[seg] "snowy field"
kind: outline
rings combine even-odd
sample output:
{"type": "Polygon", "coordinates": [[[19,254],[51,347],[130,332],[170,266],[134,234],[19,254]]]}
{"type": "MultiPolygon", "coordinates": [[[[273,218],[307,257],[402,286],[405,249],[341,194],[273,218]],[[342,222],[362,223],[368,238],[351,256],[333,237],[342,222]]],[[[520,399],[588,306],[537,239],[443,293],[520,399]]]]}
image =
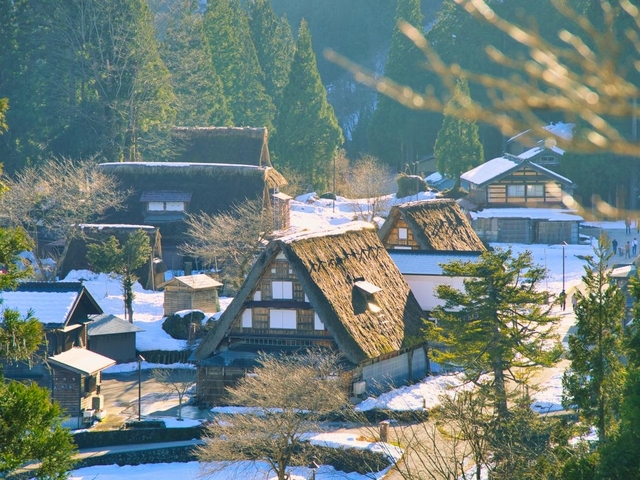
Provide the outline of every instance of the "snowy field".
{"type": "MultiPolygon", "coordinates": [[[[528,250],[532,252],[535,262],[548,269],[549,274],[544,287],[553,293],[558,293],[562,290],[564,272],[565,290],[570,294],[575,286],[579,284],[584,271],[584,256],[593,255],[593,248],[589,245],[567,245],[564,249],[565,256],[564,269],[562,260],[563,248],[559,245],[508,245],[494,244],[495,247],[512,248],[515,254],[528,250]]],[[[296,232],[326,230],[355,220],[357,211],[367,205],[365,201],[353,201],[339,197],[335,200],[320,200],[309,194],[291,201],[291,225],[296,232]]],[[[377,408],[404,410],[429,408],[438,404],[438,397],[468,387],[462,383],[459,376],[443,375],[428,378],[420,383],[395,390],[363,401],[358,408],[362,410],[377,408]]],[[[138,283],[135,288],[134,315],[135,324],[145,330],[138,334],[138,349],[142,351],[159,349],[178,350],[186,347],[186,342],[173,339],[161,329],[163,296],[161,292],[144,291],[138,283]]],[[[124,478],[161,480],[179,478],[186,480],[200,478],[203,466],[195,462],[181,464],[177,463],[133,466],[101,466],[76,470],[70,478],[77,480],[108,480],[124,478]]],[[[106,275],[83,271],[73,271],[65,280],[82,280],[106,313],[123,316],[123,299],[117,280],[106,275]]],[[[272,479],[273,474],[263,462],[245,462],[213,473],[205,477],[211,480],[234,479],[272,479]]],[[[534,396],[533,409],[542,413],[561,409],[560,403],[562,370],[558,369],[534,396]]],[[[353,480],[382,478],[384,472],[366,476],[354,473],[337,472],[328,466],[321,466],[316,473],[316,478],[324,480],[353,480]]],[[[359,445],[357,439],[341,434],[323,434],[323,441],[338,445],[362,448],[381,448],[377,444],[359,445]]],[[[297,480],[310,478],[312,471],[306,467],[291,469],[291,478],[297,480]]],[[[431,193],[425,193],[406,199],[389,199],[388,207],[395,203],[433,198],[431,193]]],[[[133,371],[139,366],[135,363],[111,367],[107,373],[133,371]]],[[[604,229],[624,229],[624,222],[611,222],[594,225],[604,229]]],[[[231,298],[221,298],[221,306],[224,310],[229,303],[231,298]]],[[[142,368],[153,368],[157,365],[142,362],[142,368]]],[[[565,334],[570,325],[564,325],[565,334]]]]}

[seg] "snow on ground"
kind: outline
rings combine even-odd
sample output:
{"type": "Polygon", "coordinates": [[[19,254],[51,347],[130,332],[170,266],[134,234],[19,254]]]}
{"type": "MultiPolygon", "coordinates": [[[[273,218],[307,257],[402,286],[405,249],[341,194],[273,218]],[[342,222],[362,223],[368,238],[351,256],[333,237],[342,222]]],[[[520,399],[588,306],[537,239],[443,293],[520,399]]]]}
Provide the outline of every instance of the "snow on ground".
{"type": "Polygon", "coordinates": [[[428,409],[438,405],[440,402],[439,397],[442,395],[448,395],[453,396],[456,392],[472,388],[471,383],[465,383],[462,374],[452,374],[448,375],[431,376],[426,378],[421,382],[413,385],[406,386],[381,394],[378,398],[370,397],[365,400],[356,406],[356,411],[366,411],[374,409],[381,409],[399,411],[428,409]]]}
{"type": "MultiPolygon", "coordinates": [[[[194,480],[202,478],[209,480],[227,480],[232,479],[255,480],[273,480],[278,479],[265,462],[251,462],[247,461],[225,466],[222,462],[207,464],[201,464],[197,462],[180,463],[149,464],[134,466],[119,466],[115,465],[90,467],[74,470],[68,480],[120,480],[124,478],[131,480],[147,480],[151,477],[155,480],[173,480],[177,478],[184,480],[194,480]]],[[[321,480],[369,480],[382,479],[386,471],[365,475],[354,472],[348,473],[337,471],[332,467],[322,465],[316,471],[316,479],[321,480]]],[[[289,470],[291,480],[306,480],[312,477],[312,469],[305,467],[296,467],[289,470]]]]}
{"type": "MultiPolygon", "coordinates": [[[[511,248],[515,254],[528,250],[532,252],[534,262],[548,269],[549,275],[543,287],[555,294],[562,290],[563,283],[568,294],[578,285],[584,272],[585,256],[593,255],[593,247],[589,245],[520,245],[493,244],[497,248],[511,248]]],[[[354,201],[339,196],[335,201],[327,199],[318,199],[314,193],[295,198],[291,203],[291,223],[295,232],[326,230],[356,220],[358,212],[366,208],[366,200],[354,201]]],[[[422,383],[401,388],[364,401],[357,407],[361,410],[379,408],[399,410],[431,408],[438,403],[438,395],[451,393],[463,387],[461,379],[454,375],[427,377],[422,383]]],[[[162,292],[145,291],[137,282],[135,286],[134,313],[135,324],[146,331],[138,334],[138,350],[180,350],[186,347],[186,342],[173,339],[161,329],[163,296],[162,292]]],[[[122,478],[166,480],[175,478],[194,479],[201,475],[200,464],[191,462],[184,464],[176,463],[119,467],[115,466],[92,467],[76,470],[71,478],[75,480],[113,480],[122,478]]],[[[70,281],[82,281],[106,313],[123,316],[123,298],[118,280],[109,276],[85,271],[72,271],[65,280],[70,281]]],[[[558,369],[533,397],[532,409],[542,413],[560,410],[562,369],[558,369]]],[[[274,478],[263,462],[244,462],[212,474],[211,480],[242,478],[248,480],[274,478]]],[[[376,476],[339,472],[328,466],[321,466],[315,475],[324,480],[358,480],[368,478],[381,478],[381,472],[376,476]]],[[[322,441],[332,443],[353,443],[358,440],[352,437],[342,438],[342,434],[322,434],[322,441]]],[[[387,208],[396,203],[433,198],[432,193],[423,193],[402,200],[388,196],[387,208]]],[[[600,222],[587,225],[604,229],[624,229],[624,222],[600,222]]],[[[292,468],[292,479],[305,479],[311,476],[309,468],[292,468]]],[[[111,368],[121,372],[134,371],[138,368],[137,362],[111,368]]],[[[232,298],[220,298],[222,310],[228,306],[232,298]]],[[[189,414],[189,407],[183,407],[184,418],[198,418],[189,414]]],[[[140,368],[154,368],[157,366],[143,362],[140,368]]],[[[117,373],[110,369],[108,373],[117,373]]]]}

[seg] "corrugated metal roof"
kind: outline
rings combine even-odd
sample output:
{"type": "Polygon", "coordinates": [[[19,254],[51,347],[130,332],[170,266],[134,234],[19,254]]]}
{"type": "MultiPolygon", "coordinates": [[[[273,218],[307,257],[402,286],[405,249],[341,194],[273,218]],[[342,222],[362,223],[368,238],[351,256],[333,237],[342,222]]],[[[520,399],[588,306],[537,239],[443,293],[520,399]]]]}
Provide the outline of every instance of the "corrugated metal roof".
{"type": "Polygon", "coordinates": [[[93,321],[88,324],[88,336],[94,336],[127,333],[143,332],[145,330],[116,316],[108,314],[93,316],[93,321]]]}
{"type": "Polygon", "coordinates": [[[47,358],[48,362],[53,364],[54,366],[58,365],[84,375],[92,375],[115,364],[115,360],[109,358],[83,348],[76,347],[57,355],[47,358]]]}
{"type": "Polygon", "coordinates": [[[389,254],[396,265],[403,275],[442,275],[442,265],[455,261],[469,261],[473,262],[478,260],[481,254],[480,252],[450,252],[445,253],[441,252],[435,253],[423,251],[401,251],[389,250],[389,254]]]}
{"type": "Polygon", "coordinates": [[[140,198],[140,202],[191,202],[192,192],[170,191],[143,191],[140,198]]]}

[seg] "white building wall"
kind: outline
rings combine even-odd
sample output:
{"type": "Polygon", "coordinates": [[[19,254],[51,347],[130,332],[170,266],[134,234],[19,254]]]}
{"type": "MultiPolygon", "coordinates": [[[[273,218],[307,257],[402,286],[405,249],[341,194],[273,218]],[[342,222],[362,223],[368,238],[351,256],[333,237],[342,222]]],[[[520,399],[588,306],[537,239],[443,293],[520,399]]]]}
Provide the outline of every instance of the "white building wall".
{"type": "Polygon", "coordinates": [[[410,287],[421,308],[426,311],[432,311],[436,306],[440,306],[445,303],[437,298],[435,289],[439,285],[448,285],[459,290],[463,290],[463,277],[450,277],[438,275],[427,276],[425,275],[403,275],[406,281],[410,287]]]}

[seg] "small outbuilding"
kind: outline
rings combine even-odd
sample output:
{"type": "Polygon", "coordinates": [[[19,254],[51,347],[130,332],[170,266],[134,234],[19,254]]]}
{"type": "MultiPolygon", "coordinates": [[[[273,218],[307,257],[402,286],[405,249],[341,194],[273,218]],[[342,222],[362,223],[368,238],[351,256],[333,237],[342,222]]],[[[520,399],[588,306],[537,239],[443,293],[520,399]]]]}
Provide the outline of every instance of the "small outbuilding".
{"type": "Polygon", "coordinates": [[[136,334],[145,330],[119,317],[108,314],[105,314],[92,317],[92,322],[88,324],[88,347],[91,351],[110,358],[114,360],[118,363],[122,363],[135,361],[136,357],[136,334]]]}
{"type": "Polygon", "coordinates": [[[223,284],[205,274],[194,274],[196,275],[178,276],[174,277],[167,282],[164,286],[164,315],[167,316],[182,310],[201,310],[208,313],[216,313],[219,309],[218,294],[218,290],[223,284]]]}

